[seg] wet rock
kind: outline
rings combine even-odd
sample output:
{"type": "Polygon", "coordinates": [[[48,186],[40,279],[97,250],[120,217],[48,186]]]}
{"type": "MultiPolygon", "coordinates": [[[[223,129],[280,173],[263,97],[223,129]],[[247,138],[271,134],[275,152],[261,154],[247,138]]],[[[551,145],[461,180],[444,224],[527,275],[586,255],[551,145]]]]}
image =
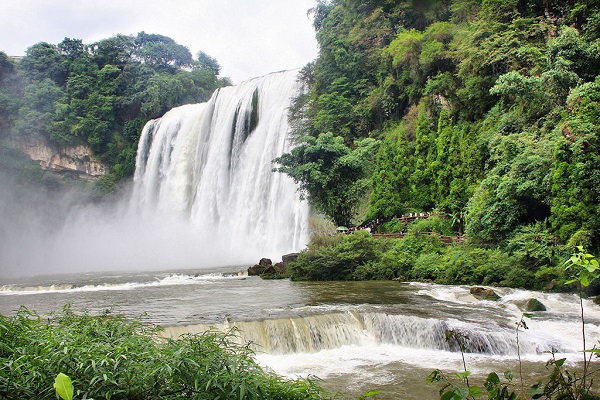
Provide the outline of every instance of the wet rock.
{"type": "Polygon", "coordinates": [[[554,279],[546,285],[543,290],[546,291],[550,291],[554,289],[556,287],[557,283],[556,279],[554,279]]]}
{"type": "Polygon", "coordinates": [[[498,294],[491,289],[482,287],[472,287],[470,290],[471,295],[477,299],[478,300],[482,300],[495,301],[499,299],[500,297],[498,294]]]}
{"type": "Polygon", "coordinates": [[[267,258],[262,258],[259,262],[259,263],[253,266],[248,268],[248,275],[251,276],[257,276],[266,273],[273,273],[274,269],[273,265],[271,260],[267,258]],[[270,268],[271,272],[267,272],[270,268]]]}
{"type": "Polygon", "coordinates": [[[530,298],[526,303],[524,307],[526,311],[533,312],[542,311],[546,311],[546,309],[545,305],[535,298],[530,298]]]}
{"type": "Polygon", "coordinates": [[[284,265],[288,265],[289,263],[296,262],[298,257],[299,253],[291,253],[282,256],[282,262],[284,265]]]}
{"type": "Polygon", "coordinates": [[[276,275],[279,277],[284,277],[288,272],[288,268],[289,264],[296,261],[298,257],[299,253],[291,253],[282,256],[282,261],[277,263],[273,265],[271,260],[267,258],[262,258],[259,263],[253,266],[248,268],[248,275],[276,275]]]}
{"type": "Polygon", "coordinates": [[[272,265],[272,261],[270,259],[266,258],[262,258],[259,262],[259,264],[257,265],[264,267],[268,267],[272,265]]]}

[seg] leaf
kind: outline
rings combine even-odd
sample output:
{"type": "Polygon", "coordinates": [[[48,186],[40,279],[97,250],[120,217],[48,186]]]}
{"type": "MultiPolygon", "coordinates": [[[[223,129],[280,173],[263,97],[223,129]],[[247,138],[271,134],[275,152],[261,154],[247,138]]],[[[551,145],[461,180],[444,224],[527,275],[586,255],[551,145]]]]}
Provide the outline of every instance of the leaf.
{"type": "Polygon", "coordinates": [[[469,394],[473,397],[477,398],[481,397],[482,393],[481,389],[477,386],[471,386],[469,389],[469,394]]]}
{"type": "Polygon", "coordinates": [[[558,367],[561,367],[564,363],[566,359],[567,358],[563,358],[555,361],[555,365],[558,367]]]}
{"type": "Polygon", "coordinates": [[[71,380],[68,376],[61,372],[57,376],[54,383],[54,387],[58,395],[64,400],[73,400],[73,386],[71,380]]]}
{"type": "Polygon", "coordinates": [[[581,285],[587,287],[589,284],[589,278],[587,274],[581,276],[580,281],[581,285]]]}
{"type": "Polygon", "coordinates": [[[470,371],[460,372],[462,373],[456,372],[452,373],[457,377],[462,380],[466,379],[467,377],[471,375],[471,373],[470,371]]]}
{"type": "Polygon", "coordinates": [[[460,396],[461,399],[464,399],[468,397],[470,393],[468,388],[456,387],[455,386],[453,391],[456,395],[460,396]]]}
{"type": "Polygon", "coordinates": [[[447,391],[449,392],[445,392],[440,398],[440,400],[451,400],[455,399],[455,393],[452,391],[447,391]]]}
{"type": "Polygon", "coordinates": [[[362,398],[366,398],[377,395],[381,393],[379,390],[373,390],[365,393],[362,397],[362,398]]]}
{"type": "Polygon", "coordinates": [[[514,376],[515,376],[513,371],[512,371],[509,370],[504,372],[504,375],[507,380],[511,382],[514,378],[514,376]]]}
{"type": "Polygon", "coordinates": [[[440,381],[442,378],[442,374],[440,370],[438,369],[436,369],[429,374],[426,379],[427,384],[431,384],[434,382],[440,381]]]}
{"type": "Polygon", "coordinates": [[[500,379],[497,373],[493,372],[488,375],[488,376],[484,384],[485,388],[489,391],[488,392],[493,390],[494,388],[500,384],[500,379]]]}

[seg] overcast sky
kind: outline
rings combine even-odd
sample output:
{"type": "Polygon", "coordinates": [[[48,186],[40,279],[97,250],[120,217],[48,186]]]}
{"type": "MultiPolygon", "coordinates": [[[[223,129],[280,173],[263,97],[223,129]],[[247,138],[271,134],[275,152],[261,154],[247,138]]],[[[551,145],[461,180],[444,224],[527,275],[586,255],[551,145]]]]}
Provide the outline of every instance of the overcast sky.
{"type": "Polygon", "coordinates": [[[314,31],[306,11],[316,5],[316,0],[0,0],[0,50],[12,56],[24,55],[27,47],[42,41],[57,44],[66,37],[80,39],[87,44],[119,34],[136,34],[141,31],[164,35],[189,48],[194,58],[200,50],[217,59],[221,66],[221,75],[229,77],[236,83],[254,77],[281,70],[301,67],[316,58],[317,48],[314,31]]]}

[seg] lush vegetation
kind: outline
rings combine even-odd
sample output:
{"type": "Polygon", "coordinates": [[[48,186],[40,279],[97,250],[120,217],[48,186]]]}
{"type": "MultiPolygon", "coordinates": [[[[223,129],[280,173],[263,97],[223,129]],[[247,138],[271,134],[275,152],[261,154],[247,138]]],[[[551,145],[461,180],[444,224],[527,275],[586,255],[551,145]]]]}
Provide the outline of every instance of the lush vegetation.
{"type": "Polygon", "coordinates": [[[145,326],[139,321],[109,314],[99,315],[75,314],[68,307],[48,321],[23,309],[13,317],[0,316],[0,397],[4,399],[57,399],[54,384],[59,373],[66,374],[72,381],[75,399],[226,399],[318,399],[331,397],[311,380],[285,380],[260,368],[253,359],[253,353],[245,346],[236,344],[234,333],[207,332],[200,335],[191,335],[175,340],[161,339],[156,328],[145,326]]]}
{"type": "MultiPolygon", "coordinates": [[[[527,277],[546,273],[560,247],[582,245],[595,252],[600,249],[600,182],[598,150],[600,127],[600,1],[475,0],[396,1],[320,0],[313,12],[320,52],[318,59],[304,68],[303,75],[309,91],[297,99],[290,115],[300,147],[279,159],[280,169],[296,179],[316,209],[340,225],[355,224],[379,218],[385,220],[413,211],[440,211],[450,216],[454,231],[467,234],[471,247],[434,250],[428,254],[432,261],[458,257],[458,252],[477,258],[473,252],[491,257],[497,250],[529,270],[527,277]],[[352,169],[343,176],[352,176],[361,190],[336,177],[332,169],[324,174],[325,161],[352,169]],[[352,155],[362,151],[366,139],[371,152],[355,161],[352,155]],[[344,151],[330,152],[321,144],[332,142],[344,151]],[[535,248],[536,255],[523,253],[525,248],[535,248]]],[[[448,281],[437,273],[424,272],[417,277],[448,281]]],[[[395,275],[406,273],[406,268],[391,266],[395,275]]],[[[465,270],[465,280],[480,280],[465,270]]]]}
{"type": "Polygon", "coordinates": [[[545,289],[570,290],[561,263],[569,252],[565,249],[557,246],[547,246],[542,239],[553,240],[543,236],[546,232],[541,224],[521,230],[507,244],[507,250],[470,244],[444,244],[440,234],[451,230],[451,220],[438,217],[432,217],[416,221],[402,228],[406,233],[402,239],[375,238],[365,230],[346,235],[323,231],[314,237],[307,249],[301,252],[296,262],[290,265],[290,278],[298,280],[346,280],[395,279],[432,282],[448,284],[507,286],[541,290],[545,289]]]}
{"type": "Polygon", "coordinates": [[[165,36],[141,32],[136,36],[119,35],[91,44],[84,44],[81,40],[66,38],[57,45],[41,42],[28,47],[25,57],[16,62],[0,51],[0,139],[40,136],[59,146],[86,144],[97,157],[110,168],[110,175],[104,179],[104,186],[110,189],[112,183],[133,175],[138,138],[143,126],[149,119],[158,117],[171,108],[186,103],[206,101],[216,88],[229,84],[228,80],[218,77],[220,66],[216,60],[200,51],[195,60],[186,47],[165,36]]]}

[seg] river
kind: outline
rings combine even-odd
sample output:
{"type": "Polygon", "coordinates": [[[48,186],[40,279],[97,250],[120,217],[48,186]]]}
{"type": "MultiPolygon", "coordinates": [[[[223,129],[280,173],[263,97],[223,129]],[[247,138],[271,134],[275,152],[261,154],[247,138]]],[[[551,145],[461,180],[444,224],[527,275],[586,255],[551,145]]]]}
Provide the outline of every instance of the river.
{"type": "MultiPolygon", "coordinates": [[[[534,296],[546,306],[547,310],[525,319],[528,329],[519,331],[519,347],[527,383],[532,383],[544,373],[544,365],[553,350],[574,368],[580,359],[581,335],[578,296],[571,294],[551,294],[504,288],[494,288],[501,297],[499,301],[477,301],[469,292],[469,287],[397,282],[292,282],[288,280],[264,280],[246,275],[241,267],[224,267],[217,269],[206,269],[151,272],[91,273],[15,279],[0,286],[0,314],[9,315],[23,305],[43,315],[58,311],[67,303],[75,310],[97,313],[107,310],[163,326],[166,335],[175,337],[184,333],[199,332],[212,326],[222,329],[238,327],[242,334],[241,341],[253,341],[259,364],[287,377],[314,376],[322,379],[325,387],[350,399],[369,390],[381,390],[380,399],[419,399],[436,398],[439,387],[426,385],[425,378],[436,367],[448,372],[462,370],[462,359],[457,347],[445,339],[445,331],[454,330],[468,335],[466,362],[475,382],[481,381],[490,371],[518,370],[518,360],[516,324],[522,316],[521,306],[534,296]]],[[[589,348],[600,338],[600,307],[585,299],[586,328],[589,348]]]]}

